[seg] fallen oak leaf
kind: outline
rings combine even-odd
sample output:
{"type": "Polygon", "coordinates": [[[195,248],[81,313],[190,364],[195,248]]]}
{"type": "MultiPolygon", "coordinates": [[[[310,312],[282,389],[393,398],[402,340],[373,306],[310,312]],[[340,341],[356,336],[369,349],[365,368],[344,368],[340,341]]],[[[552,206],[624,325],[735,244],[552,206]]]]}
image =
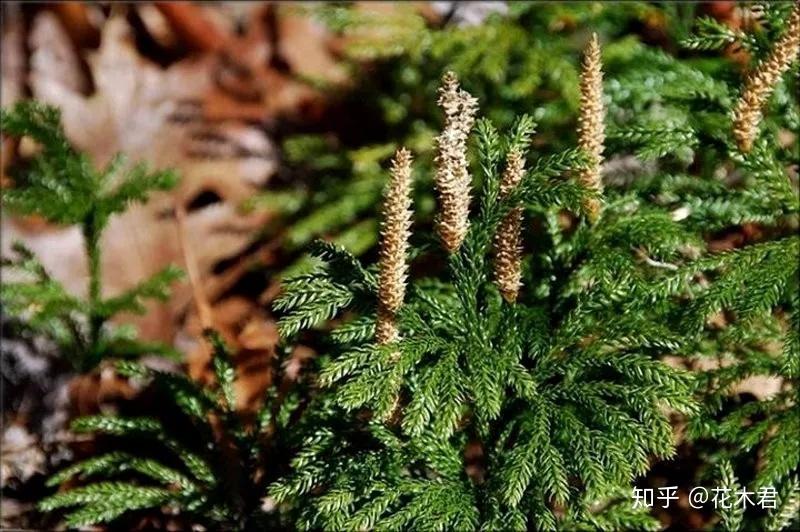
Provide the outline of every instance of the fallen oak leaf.
{"type": "MultiPolygon", "coordinates": [[[[33,52],[30,77],[33,96],[60,107],[68,137],[80,149],[87,151],[98,166],[106,163],[117,151],[125,152],[132,161],[146,161],[158,167],[174,167],[184,178],[174,193],[157,195],[147,206],[135,206],[121,216],[113,218],[103,240],[104,295],[115,296],[170,263],[181,263],[172,213],[175,203],[187,209],[187,237],[199,251],[198,264],[205,277],[211,277],[217,265],[247,248],[255,230],[265,222],[265,214],[242,214],[237,205],[264,184],[276,170],[275,146],[263,130],[250,124],[214,123],[205,120],[201,103],[204,92],[214,84],[211,73],[215,58],[206,57],[184,61],[163,69],[141,58],[132,44],[130,30],[123,18],[112,17],[104,27],[101,47],[88,58],[95,91],[87,97],[79,84],[50,68],[55,60],[80,63],[61,26],[52,14],[45,11],[35,17],[30,38],[33,52]],[[210,194],[214,200],[205,204],[196,200],[210,194]]],[[[84,289],[86,272],[81,235],[72,228],[33,229],[16,220],[3,224],[4,243],[19,237],[41,256],[46,269],[76,293],[84,289]]],[[[176,286],[172,300],[151,308],[145,317],[124,317],[137,324],[145,338],[171,341],[176,322],[189,300],[188,286],[176,286]]]]}

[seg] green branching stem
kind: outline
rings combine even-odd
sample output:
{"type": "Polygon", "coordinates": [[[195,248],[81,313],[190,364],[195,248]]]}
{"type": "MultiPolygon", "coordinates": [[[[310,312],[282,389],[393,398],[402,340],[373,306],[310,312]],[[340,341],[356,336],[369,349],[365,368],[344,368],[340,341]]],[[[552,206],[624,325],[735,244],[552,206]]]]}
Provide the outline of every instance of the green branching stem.
{"type": "Polygon", "coordinates": [[[102,300],[101,255],[100,240],[102,224],[98,210],[95,208],[90,211],[81,225],[84,240],[84,244],[88,265],[89,328],[90,354],[87,364],[93,364],[93,360],[99,355],[99,344],[101,339],[102,327],[106,319],[100,312],[100,305],[102,300]]]}

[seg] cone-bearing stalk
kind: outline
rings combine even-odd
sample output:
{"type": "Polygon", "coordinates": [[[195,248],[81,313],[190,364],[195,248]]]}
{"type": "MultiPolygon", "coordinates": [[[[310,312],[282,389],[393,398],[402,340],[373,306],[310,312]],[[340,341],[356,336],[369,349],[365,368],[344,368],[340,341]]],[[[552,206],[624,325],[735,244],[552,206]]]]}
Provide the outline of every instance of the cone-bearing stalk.
{"type": "Polygon", "coordinates": [[[398,339],[398,334],[395,317],[404,300],[407,277],[407,255],[411,224],[411,171],[412,155],[406,148],[399,148],[392,162],[390,181],[385,192],[383,206],[383,219],[381,227],[379,268],[378,311],[376,330],[376,342],[380,344],[390,343],[398,339]]]}
{"type": "MultiPolygon", "coordinates": [[[[507,302],[512,303],[516,301],[521,284],[521,235],[522,211],[521,207],[514,207],[500,223],[496,232],[494,245],[495,253],[494,266],[495,282],[502,295],[507,302]]],[[[507,157],[506,168],[500,181],[500,199],[507,197],[519,184],[524,174],[525,161],[522,153],[517,150],[512,150],[507,157]]]]}
{"type": "MultiPolygon", "coordinates": [[[[604,124],[605,112],[602,99],[602,83],[603,79],[600,49],[597,34],[593,34],[585,50],[580,85],[580,110],[578,130],[578,143],[588,157],[587,165],[580,171],[579,178],[582,185],[598,194],[602,194],[601,164],[602,166],[605,135],[604,124]]],[[[601,205],[599,198],[591,198],[586,201],[584,208],[590,221],[595,222],[600,215],[601,205]]]]}
{"type": "Polygon", "coordinates": [[[800,52],[800,3],[795,3],[783,36],[778,40],[769,56],[757,66],[755,70],[747,76],[743,90],[734,110],[733,119],[733,133],[739,149],[748,153],[752,148],[762,116],[762,110],[779,79],[788,69],[800,52]]]}
{"type": "Polygon", "coordinates": [[[454,73],[448,71],[443,78],[443,84],[439,91],[438,103],[445,113],[445,128],[436,140],[437,147],[435,184],[439,199],[439,212],[437,218],[437,231],[444,247],[449,253],[453,253],[459,248],[467,233],[470,197],[471,178],[468,167],[467,156],[467,139],[474,124],[478,101],[465,91],[459,88],[458,80],[454,73]]]}

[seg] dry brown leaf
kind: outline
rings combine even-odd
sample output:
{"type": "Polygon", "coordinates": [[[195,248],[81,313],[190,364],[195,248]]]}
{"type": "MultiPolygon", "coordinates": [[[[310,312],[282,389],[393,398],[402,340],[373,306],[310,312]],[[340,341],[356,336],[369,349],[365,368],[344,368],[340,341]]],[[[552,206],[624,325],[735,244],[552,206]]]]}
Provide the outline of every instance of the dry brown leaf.
{"type": "Polygon", "coordinates": [[[5,488],[12,482],[24,482],[36,474],[44,473],[46,458],[36,436],[30,433],[24,425],[14,423],[5,427],[2,434],[2,450],[0,462],[0,487],[5,488]]]}
{"type": "Polygon", "coordinates": [[[2,82],[0,89],[1,103],[3,107],[12,104],[21,97],[24,86],[25,65],[24,48],[24,36],[20,10],[19,6],[5,6],[4,18],[2,30],[2,44],[0,48],[2,73],[2,82]]]}
{"type": "Polygon", "coordinates": [[[53,3],[51,7],[62,23],[69,34],[72,41],[79,47],[92,46],[96,46],[99,41],[98,17],[92,15],[99,15],[99,7],[83,2],[60,2],[53,3]]]}
{"type": "Polygon", "coordinates": [[[288,65],[294,74],[322,80],[328,83],[338,84],[346,82],[346,73],[341,64],[334,56],[331,49],[332,36],[329,30],[320,22],[308,16],[304,15],[291,5],[279,6],[276,17],[278,37],[277,42],[277,53],[288,65]]]}
{"type": "MultiPolygon", "coordinates": [[[[85,83],[74,75],[79,61],[59,21],[46,10],[35,18],[30,38],[32,52],[30,82],[34,97],[60,107],[67,135],[77,147],[88,152],[98,166],[106,165],[116,152],[123,152],[133,161],[147,161],[151,166],[176,168],[183,179],[173,193],[156,195],[151,202],[113,218],[103,238],[104,295],[116,295],[171,263],[182,264],[174,220],[171,213],[175,204],[184,205],[188,211],[186,223],[187,241],[195,251],[201,277],[206,280],[221,261],[237,255],[250,243],[254,231],[266,221],[263,213],[244,215],[238,205],[262,186],[276,170],[275,146],[260,127],[238,123],[211,123],[203,117],[202,100],[213,84],[213,57],[185,60],[163,69],[141,58],[131,42],[130,30],[123,18],[111,18],[104,24],[101,47],[88,57],[95,92],[88,96],[84,95],[85,83]],[[59,64],[72,66],[59,70],[59,64]]],[[[75,228],[32,227],[15,219],[3,222],[3,252],[13,239],[22,239],[38,254],[47,268],[73,292],[82,293],[86,285],[86,267],[80,232],[75,228]]],[[[171,340],[177,317],[184,311],[190,296],[186,285],[180,285],[168,304],[153,306],[144,317],[130,318],[147,338],[171,340]]]]}
{"type": "Polygon", "coordinates": [[[203,12],[206,7],[187,2],[155,2],[155,5],[167,20],[173,30],[182,41],[194,49],[206,52],[216,51],[226,46],[228,37],[225,32],[209,19],[203,12]]]}
{"type": "Polygon", "coordinates": [[[61,109],[66,133],[76,147],[89,153],[97,166],[104,166],[120,151],[137,160],[146,160],[157,166],[173,164],[184,157],[179,148],[180,134],[186,130],[186,125],[171,120],[183,100],[200,98],[210,85],[208,66],[199,60],[191,60],[163,69],[142,59],[132,43],[129,27],[122,17],[113,17],[104,24],[100,49],[89,53],[87,60],[93,77],[94,93],[88,97],[84,95],[85,85],[74,79],[79,69],[80,60],[71,48],[69,38],[55,16],[47,11],[35,17],[30,37],[31,57],[30,87],[35,98],[57,106],[61,109]]]}
{"type": "Polygon", "coordinates": [[[100,368],[89,373],[76,375],[69,384],[69,394],[72,417],[98,414],[99,412],[110,413],[109,409],[113,410],[115,405],[119,400],[132,398],[137,391],[126,378],[121,377],[116,371],[113,365],[103,364],[100,368]]]}
{"type": "MultiPolygon", "coordinates": [[[[0,106],[5,107],[14,103],[21,97],[23,91],[25,71],[24,64],[24,37],[22,29],[20,6],[4,6],[6,10],[4,22],[2,29],[2,46],[0,46],[0,62],[2,79],[0,85],[0,106]]],[[[13,157],[17,144],[14,138],[2,138],[2,151],[0,155],[0,187],[9,186],[10,180],[6,175],[6,171],[13,157]]]]}
{"type": "MultiPolygon", "coordinates": [[[[277,326],[259,305],[244,297],[234,296],[221,300],[212,310],[215,327],[226,342],[231,352],[237,375],[235,384],[236,408],[242,411],[253,411],[259,406],[267,387],[273,380],[272,363],[276,356],[276,350],[279,340],[277,326]]],[[[213,373],[211,369],[211,350],[209,344],[201,338],[203,326],[197,314],[193,312],[187,319],[184,329],[179,333],[177,346],[186,353],[187,371],[191,378],[206,383],[213,381],[213,373]]]]}
{"type": "MultiPolygon", "coordinates": [[[[184,265],[173,213],[176,204],[185,208],[185,241],[197,265],[198,280],[212,305],[213,321],[231,347],[237,369],[237,407],[248,412],[256,408],[272,380],[278,335],[274,320],[264,312],[258,293],[245,297],[229,296],[215,303],[270,246],[242,256],[241,252],[265,220],[265,214],[245,215],[237,208],[276,171],[276,148],[259,123],[279,115],[318,113],[320,94],[298,79],[297,74],[338,82],[343,78],[328,48],[325,31],[287,10],[261,6],[246,9],[247,31],[241,38],[223,23],[243,16],[202,6],[189,12],[191,26],[196,30],[199,17],[208,16],[216,29],[212,41],[223,40],[224,46],[196,40],[194,50],[215,49],[164,68],[145,60],[134,47],[130,29],[124,18],[112,16],[102,27],[101,46],[82,59],[56,16],[44,9],[34,19],[29,36],[30,66],[29,84],[33,97],[61,107],[68,138],[102,167],[120,150],[134,161],[145,161],[156,167],[175,167],[183,178],[173,193],[156,195],[151,201],[112,219],[103,239],[104,294],[115,295],[171,262],[184,265]],[[89,66],[90,80],[84,76],[83,63],[89,66]],[[227,264],[223,271],[216,271],[222,260],[227,264]]],[[[205,382],[211,379],[210,354],[192,305],[189,285],[177,286],[168,304],[152,306],[144,317],[126,317],[146,338],[172,341],[186,353],[190,376],[205,382]]],[[[52,227],[38,219],[3,220],[4,246],[19,237],[41,257],[46,267],[74,293],[84,293],[87,273],[79,229],[52,227]]],[[[71,395],[78,412],[91,412],[106,397],[127,397],[128,391],[98,374],[72,382],[71,395]]],[[[136,11],[145,22],[146,31],[159,32],[158,43],[188,42],[192,37],[175,17],[175,6],[136,11]]],[[[284,369],[293,379],[313,352],[299,348],[284,369]]]]}

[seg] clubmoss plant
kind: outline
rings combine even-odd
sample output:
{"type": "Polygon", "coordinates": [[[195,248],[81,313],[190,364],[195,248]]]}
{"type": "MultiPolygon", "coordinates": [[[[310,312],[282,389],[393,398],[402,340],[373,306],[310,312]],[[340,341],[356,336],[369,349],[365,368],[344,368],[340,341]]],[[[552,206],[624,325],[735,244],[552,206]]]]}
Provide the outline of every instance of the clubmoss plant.
{"type": "Polygon", "coordinates": [[[670,272],[650,294],[656,300],[675,298],[676,331],[686,340],[680,351],[697,374],[696,398],[702,409],[689,419],[686,433],[691,450],[701,460],[694,485],[728,488],[737,501],[745,490],[753,503],[717,509],[719,527],[728,530],[783,530],[796,526],[800,451],[800,414],[797,408],[798,380],[798,323],[800,241],[797,166],[800,155],[800,107],[796,98],[799,46],[797,38],[798,3],[763,4],[755,26],[736,31],[707,17],[697,20],[697,31],[682,42],[687,48],[701,51],[711,57],[684,62],[662,53],[648,53],[611,82],[609,142],[614,153],[629,153],[648,164],[634,175],[611,185],[629,195],[648,195],[655,205],[668,209],[675,223],[708,243],[658,266],[670,272]],[[732,47],[748,54],[750,60],[743,66],[717,55],[732,47]],[[758,503],[764,491],[773,493],[773,504],[764,507],[758,503]]]}
{"type": "Polygon", "coordinates": [[[63,354],[77,371],[88,371],[107,357],[133,357],[148,353],[172,353],[162,345],[138,341],[129,328],[108,326],[108,320],[122,312],[143,313],[145,299],[166,299],[168,286],[183,275],[177,268],[170,266],[122,294],[103,298],[100,238],[111,217],[125,210],[131,202],[144,202],[153,190],[167,190],[176,183],[176,175],[169,171],[150,172],[141,164],[125,170],[123,156],[117,156],[106,169],[96,170],[87,155],[73,150],[64,134],[57,109],[26,100],[7,110],[2,110],[0,125],[3,135],[31,140],[37,146],[35,155],[13,171],[14,186],[3,190],[3,206],[11,212],[23,215],[37,215],[54,224],[77,225],[81,228],[88,267],[87,295],[81,298],[71,294],[49,274],[33,254],[20,243],[12,245],[17,257],[2,259],[6,275],[0,294],[6,312],[21,319],[32,328],[54,340],[63,354]]]}
{"type": "Polygon", "coordinates": [[[269,386],[263,404],[252,419],[235,409],[235,372],[227,346],[216,332],[208,329],[204,335],[213,348],[212,364],[216,382],[204,386],[182,374],[154,370],[133,362],[119,362],[117,371],[128,377],[152,381],[161,407],[157,414],[134,417],[103,415],[78,418],[72,425],[72,432],[97,435],[111,450],[71,465],[48,480],[50,487],[65,485],[65,489],[41,501],[37,507],[44,512],[65,512],[64,524],[72,529],[107,523],[122,527],[136,527],[137,518],[156,515],[164,508],[169,508],[180,527],[202,526],[210,530],[263,530],[283,527],[279,514],[271,511],[264,499],[267,485],[277,477],[281,454],[287,452],[290,434],[287,430],[300,401],[296,392],[279,391],[278,386],[269,386]]]}
{"type": "MultiPolygon", "coordinates": [[[[682,235],[659,230],[672,223],[647,212],[629,212],[627,205],[609,204],[592,224],[576,221],[580,227],[565,235],[556,218],[564,209],[582,215],[599,192],[572,178],[592,164],[591,155],[579,148],[537,159],[524,171],[520,159],[526,157],[534,129],[533,121],[525,115],[505,138],[485,119],[477,123],[477,165],[482,183],[464,240],[456,250],[441,239],[443,250],[412,246],[409,259],[442,262],[441,274],[410,279],[405,300],[396,314],[397,338],[386,344],[376,335],[382,296],[377,275],[342,248],[319,242],[312,251],[322,263],[315,271],[287,281],[275,308],[285,314],[280,326],[285,339],[349,310],[350,319],[330,332],[330,350],[320,359],[319,401],[327,415],[306,436],[293,463],[293,472],[270,487],[271,497],[291,509],[300,529],[542,529],[567,528],[644,529],[658,527],[645,511],[632,507],[631,481],[648,470],[650,455],[669,457],[673,451],[672,430],[665,409],[686,413],[694,411],[691,376],[656,360],[654,355],[677,348],[679,340],[670,332],[664,305],[652,305],[643,295],[660,272],[636,259],[635,247],[675,254],[682,235]],[[496,252],[498,232],[519,209],[548,226],[553,236],[533,242],[522,256],[524,279],[516,298],[504,297],[493,273],[508,266],[496,252]],[[619,277],[629,281],[634,290],[610,292],[605,288],[619,277]]],[[[444,77],[444,92],[454,85],[450,73],[444,77]]],[[[394,185],[391,180],[385,202],[392,204],[394,185]]]]}

